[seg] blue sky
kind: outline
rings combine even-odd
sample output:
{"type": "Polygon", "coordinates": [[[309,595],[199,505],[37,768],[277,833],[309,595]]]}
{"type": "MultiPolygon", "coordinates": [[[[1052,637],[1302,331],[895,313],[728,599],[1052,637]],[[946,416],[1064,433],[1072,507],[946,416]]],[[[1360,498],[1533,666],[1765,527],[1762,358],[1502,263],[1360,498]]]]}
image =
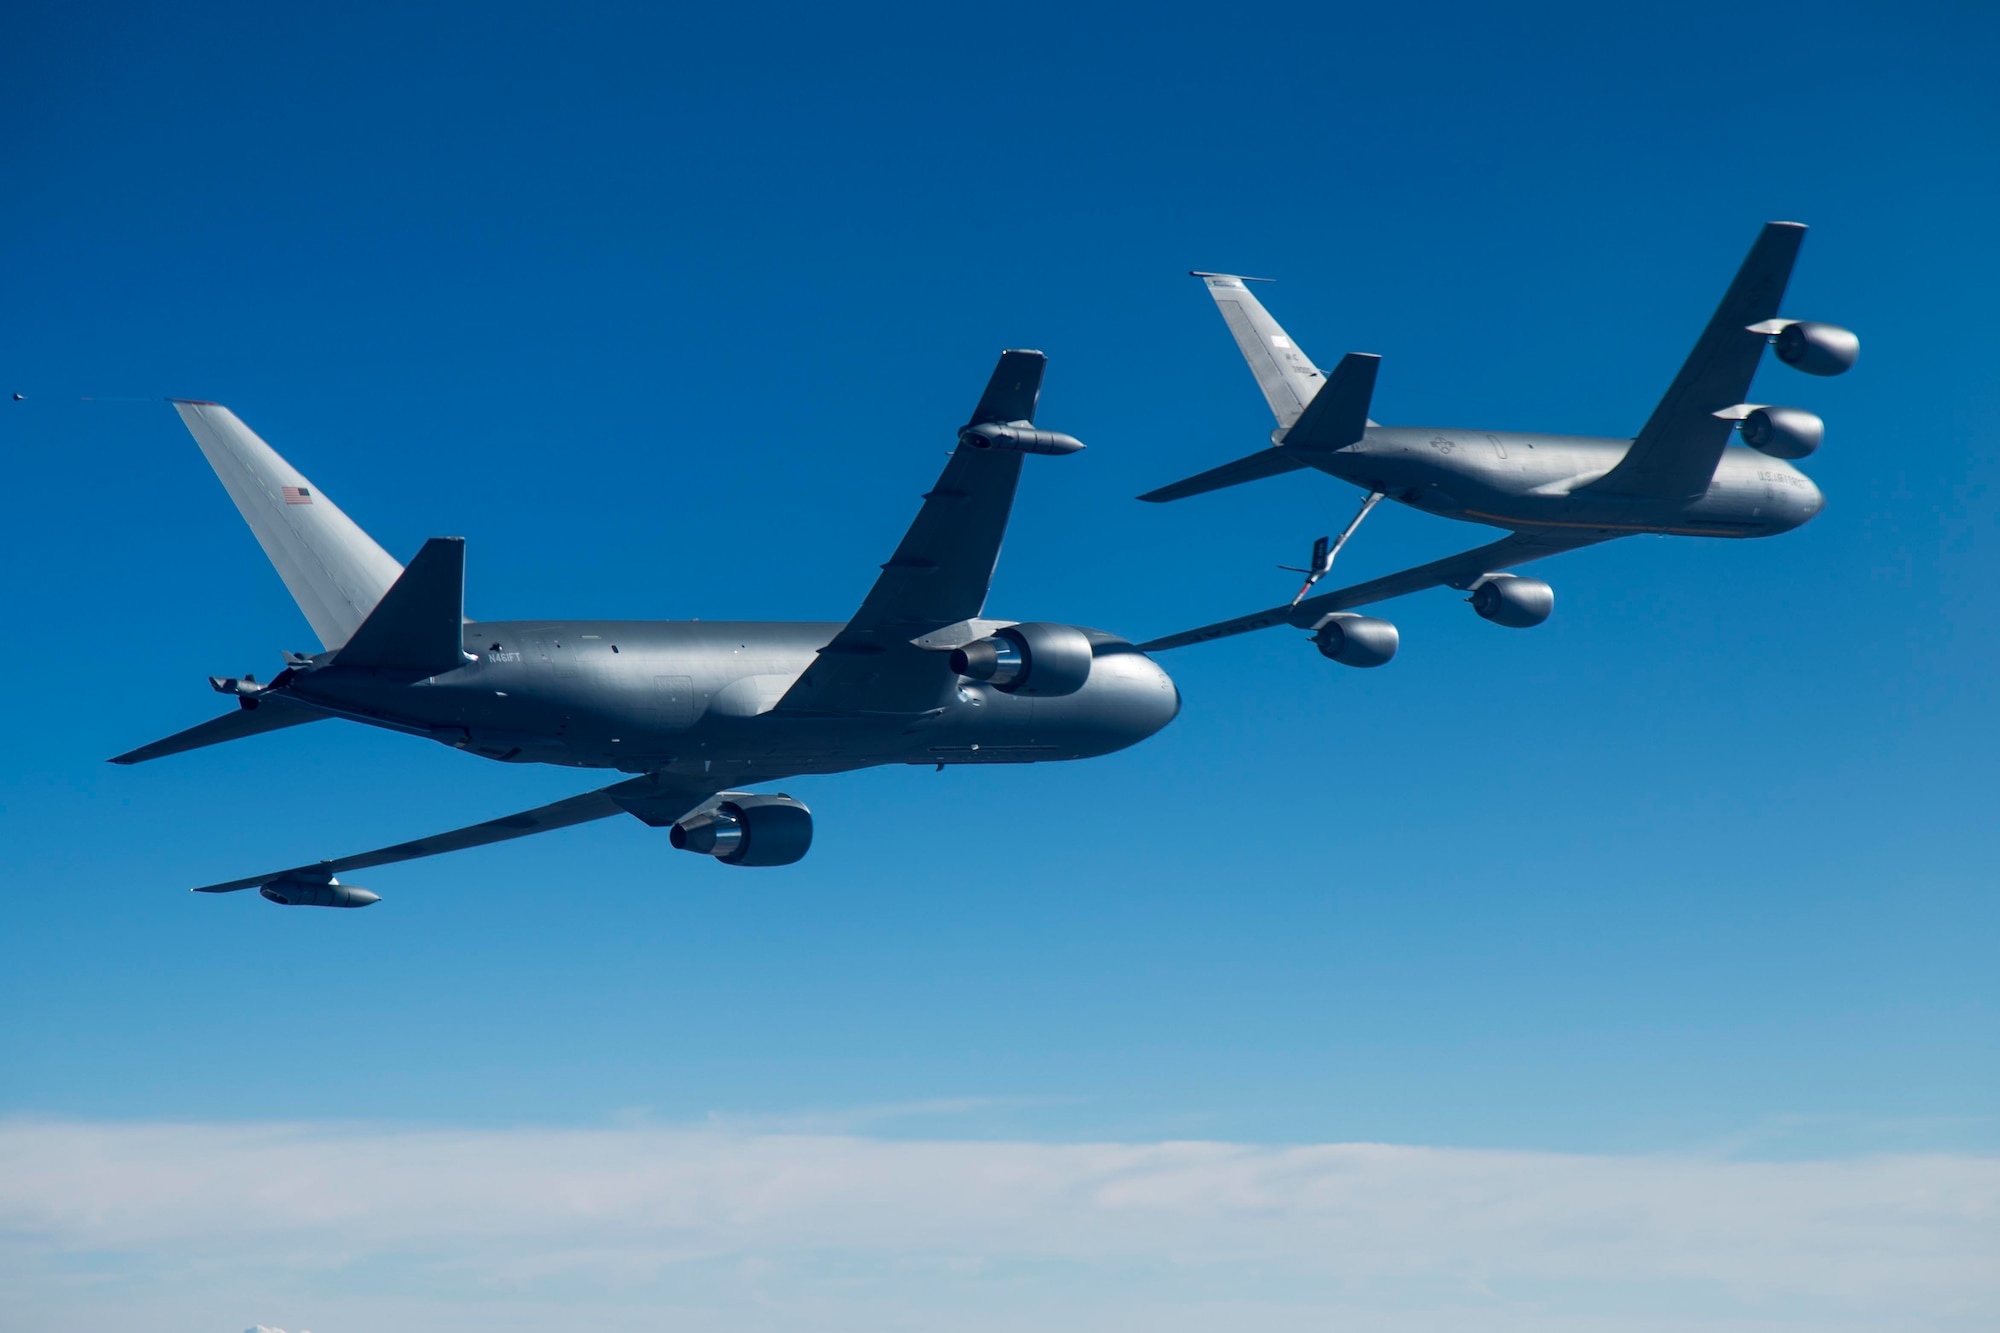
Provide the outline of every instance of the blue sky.
{"type": "MultiPolygon", "coordinates": [[[[704,1125],[753,1158],[774,1143],[965,1153],[955,1170],[1083,1145],[1215,1142],[1252,1156],[1359,1142],[1585,1165],[1609,1196],[1633,1162],[1845,1173],[1916,1162],[1990,1212],[2000,1078],[1995,1059],[1996,452],[1993,19],[1972,6],[1682,5],[1670,19],[1598,6],[1292,10],[630,7],[23,8],[0,61],[9,142],[1,374],[0,554],[11,572],[0,815],[10,912],[0,939],[0,1158],[77,1164],[111,1136],[142,1165],[213,1150],[216,1179],[257,1178],[242,1140],[284,1125],[367,1180],[407,1134],[446,1135],[482,1173],[598,1129],[635,1156],[704,1125]],[[990,609],[1150,636],[1289,596],[1292,564],[1356,499],[1332,479],[1296,476],[1161,508],[1130,496],[1256,447],[1269,418],[1189,267],[1275,275],[1268,304],[1315,358],[1382,353],[1374,416],[1388,422],[1628,435],[1645,419],[1764,219],[1812,224],[1786,311],[1857,328],[1863,361],[1836,382],[1766,367],[1757,396],[1822,412],[1824,516],[1792,536],[1752,543],[1635,539],[1547,564],[1559,610],[1533,633],[1490,627],[1444,591],[1394,604],[1404,652],[1388,670],[1347,672],[1277,632],[1171,654],[1184,715],[1146,746],[1086,765],[955,772],[897,769],[788,784],[819,816],[814,854],[793,871],[742,875],[676,855],[637,823],[599,825],[366,876],[385,903],[360,914],[282,912],[249,897],[191,900],[186,885],[454,827],[580,790],[576,775],[500,767],[390,734],[328,724],[123,770],[103,758],[216,712],[204,675],[271,671],[309,632],[161,396],[224,400],[402,559],[434,533],[467,537],[473,615],[841,618],[906,525],[1000,347],[1050,354],[1042,421],[1090,442],[1082,456],[1030,461],[990,609]]],[[[164,1226],[113,1234],[44,1210],[90,1188],[54,1175],[1,1201],[0,1271],[32,1298],[30,1327],[347,1328],[763,1327],[774,1307],[821,1326],[1151,1326],[1198,1307],[1243,1327],[1314,1326],[1364,1306],[1374,1327],[1547,1327],[1975,1327],[2000,1311],[2000,1289],[1972,1278],[1925,1306],[1893,1275],[1829,1305],[1813,1268],[1573,1270],[1551,1260],[1598,1194],[1566,1195],[1543,1245],[1491,1232],[1406,1252],[1410,1285],[1299,1257],[1269,1236],[1135,1229],[1127,1249],[1034,1249],[974,1226],[941,1250],[889,1231],[875,1248],[731,1233],[692,1261],[647,1250],[644,1279],[497,1278],[459,1260],[474,1223],[439,1214],[420,1263],[360,1262],[395,1203],[361,1189],[324,1266],[243,1245],[233,1269],[164,1226]]],[[[1484,541],[1477,531],[1393,508],[1341,557],[1350,574],[1382,572],[1484,541]]],[[[1854,1245],[1994,1268],[1995,1237],[1946,1228],[1854,1245]]],[[[1667,1238],[1739,1212],[1731,1176],[1691,1215],[1654,1220],[1667,1238]]],[[[116,1186],[110,1202],[197,1217],[200,1199],[116,1186]]],[[[530,1260],[595,1242],[538,1230],[517,1240],[530,1260]]]]}

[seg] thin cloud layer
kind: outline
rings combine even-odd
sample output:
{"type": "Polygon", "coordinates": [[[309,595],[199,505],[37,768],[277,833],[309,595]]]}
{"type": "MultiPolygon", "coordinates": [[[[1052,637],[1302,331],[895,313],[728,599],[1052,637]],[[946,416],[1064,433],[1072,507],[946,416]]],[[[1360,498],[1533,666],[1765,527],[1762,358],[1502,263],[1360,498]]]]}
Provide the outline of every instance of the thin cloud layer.
{"type": "MultiPolygon", "coordinates": [[[[1633,1313],[1683,1303],[1766,1314],[1836,1306],[1949,1326],[2000,1316],[2000,1160],[1962,1155],[1771,1163],[1688,1157],[1616,1157],[1355,1144],[1272,1147],[1210,1142],[1060,1144],[912,1141],[706,1129],[440,1131],[311,1124],[120,1124],[17,1122],[0,1125],[0,1269],[18,1280],[88,1265],[130,1284],[286,1274],[324,1291],[365,1287],[385,1264],[426,1301],[480,1300],[578,1281],[637,1292],[682,1267],[838,1266],[845,1275],[919,1264],[929,1276],[1020,1266],[1157,1293],[1149,1272],[1224,1299],[1267,1295],[1275,1283],[1307,1303],[1393,1293],[1397,1308],[1446,1301],[1479,1327],[1478,1310],[1516,1315],[1517,1289],[1553,1316],[1576,1291],[1610,1314],[1628,1292],[1633,1313]]],[[[64,1289],[40,1280],[38,1309],[59,1309],[64,1289]]]]}

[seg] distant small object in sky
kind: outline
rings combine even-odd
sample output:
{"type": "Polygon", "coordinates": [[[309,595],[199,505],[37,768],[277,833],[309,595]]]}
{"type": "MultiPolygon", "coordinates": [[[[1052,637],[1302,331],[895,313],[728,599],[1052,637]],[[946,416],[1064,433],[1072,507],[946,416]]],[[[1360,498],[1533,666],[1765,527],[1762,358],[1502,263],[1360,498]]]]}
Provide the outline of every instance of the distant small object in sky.
{"type": "Polygon", "coordinates": [[[14,401],[25,401],[25,395],[21,393],[17,392],[12,395],[14,401]]]}

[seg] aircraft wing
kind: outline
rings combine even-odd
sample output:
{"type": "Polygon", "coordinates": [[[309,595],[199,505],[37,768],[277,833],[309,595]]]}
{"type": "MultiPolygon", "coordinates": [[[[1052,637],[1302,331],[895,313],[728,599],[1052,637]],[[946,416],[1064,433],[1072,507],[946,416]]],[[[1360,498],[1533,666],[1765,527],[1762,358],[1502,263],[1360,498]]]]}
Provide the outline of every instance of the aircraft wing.
{"type": "Polygon", "coordinates": [[[1548,532],[1516,533],[1497,542],[1399,572],[1306,599],[1295,606],[1285,605],[1167,636],[1138,645],[1139,651],[1150,652],[1179,647],[1284,624],[1310,630],[1330,614],[1366,606],[1437,586],[1468,587],[1485,573],[1496,572],[1566,551],[1630,535],[1621,531],[1588,529],[1557,534],[1548,532]]]}
{"type": "MultiPolygon", "coordinates": [[[[942,666],[941,654],[913,646],[910,640],[977,618],[984,607],[1018,484],[1023,455],[1013,450],[974,448],[961,443],[952,454],[916,517],[856,613],[778,704],[780,711],[917,713],[939,705],[955,680],[942,666]]],[[[1047,359],[1040,351],[1004,351],[967,426],[1033,421],[1047,359]]]]}
{"type": "Polygon", "coordinates": [[[425,838],[346,857],[200,887],[193,892],[226,893],[259,886],[288,878],[323,879],[332,875],[467,849],[627,813],[656,828],[675,823],[722,795],[717,790],[679,787],[650,774],[516,814],[425,838]]]}
{"type": "Polygon", "coordinates": [[[1713,414],[1745,402],[1768,337],[1747,327],[1776,318],[1806,227],[1793,222],[1767,222],[1683,367],[1622,460],[1613,470],[1590,485],[1589,490],[1662,499],[1689,499],[1707,490],[1735,423],[1713,414]]]}

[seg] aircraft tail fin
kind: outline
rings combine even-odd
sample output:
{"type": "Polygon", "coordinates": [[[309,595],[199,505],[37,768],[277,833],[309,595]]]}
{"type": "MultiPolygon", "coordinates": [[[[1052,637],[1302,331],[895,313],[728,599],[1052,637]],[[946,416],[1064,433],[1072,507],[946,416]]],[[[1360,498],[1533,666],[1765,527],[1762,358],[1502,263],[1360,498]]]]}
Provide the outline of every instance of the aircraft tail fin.
{"type": "Polygon", "coordinates": [[[175,408],[325,648],[337,648],[345,643],[403,572],[401,566],[303,476],[227,408],[212,402],[173,400],[175,408]]]}
{"type": "Polygon", "coordinates": [[[1320,389],[1325,377],[1248,289],[1245,282],[1268,280],[1248,279],[1235,275],[1194,271],[1190,275],[1201,278],[1229,328],[1281,428],[1291,428],[1320,389]]]}
{"type": "Polygon", "coordinates": [[[261,698],[254,703],[113,758],[109,762],[122,765],[131,765],[216,744],[323,719],[329,716],[279,696],[261,698]]]}
{"type": "Polygon", "coordinates": [[[334,656],[337,665],[388,668],[436,674],[464,665],[463,638],[464,538],[432,537],[334,656]]]}

